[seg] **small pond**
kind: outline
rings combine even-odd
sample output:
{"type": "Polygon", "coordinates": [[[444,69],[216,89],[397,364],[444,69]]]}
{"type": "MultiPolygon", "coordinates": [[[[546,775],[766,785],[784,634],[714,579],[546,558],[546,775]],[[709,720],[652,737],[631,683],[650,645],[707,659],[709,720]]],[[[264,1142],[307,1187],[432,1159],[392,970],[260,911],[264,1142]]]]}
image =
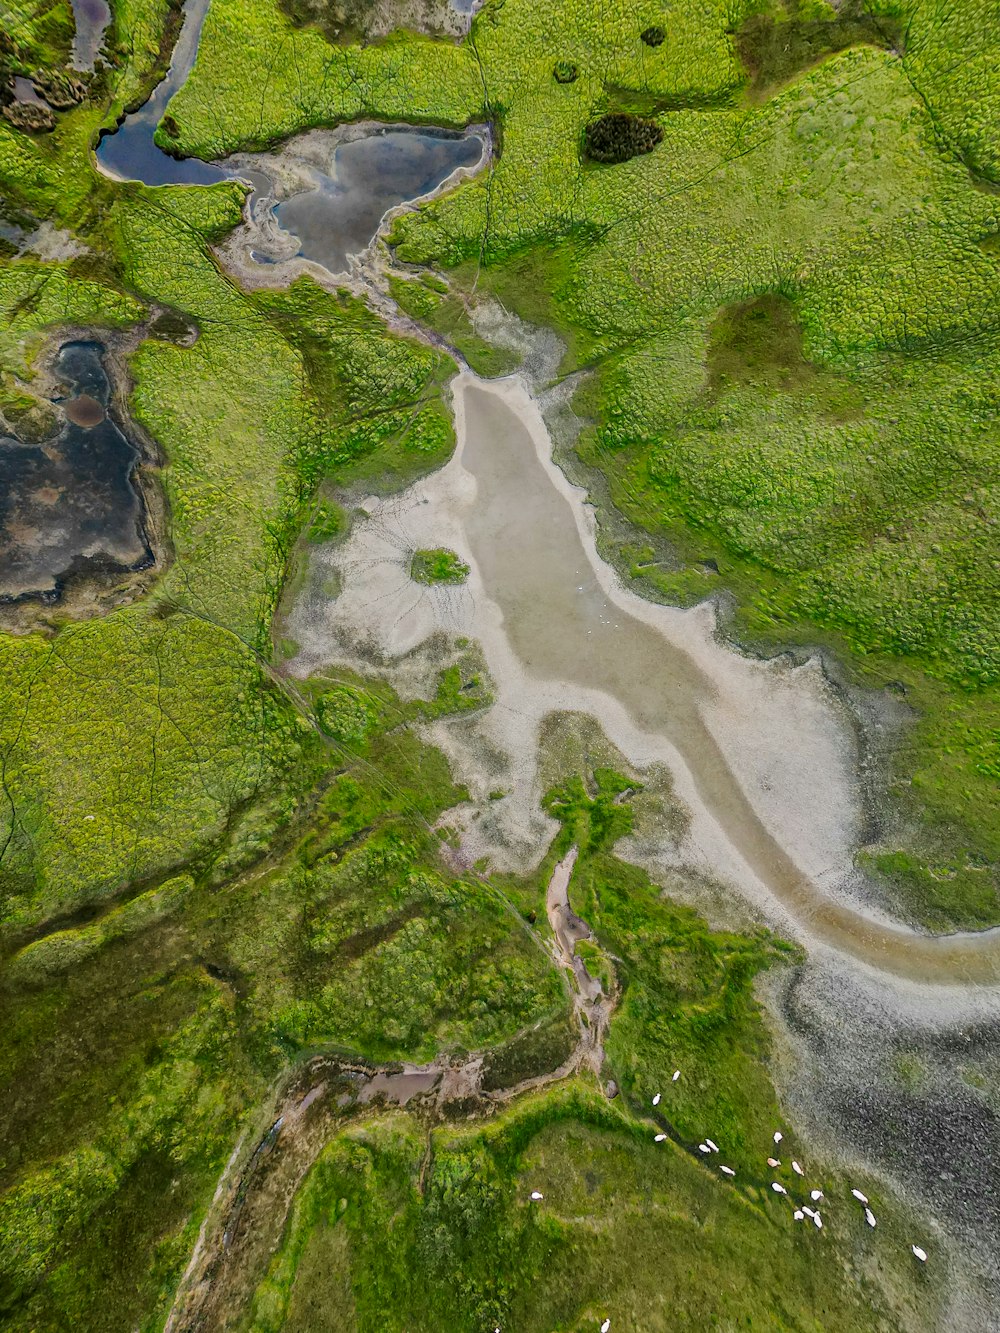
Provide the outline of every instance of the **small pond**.
{"type": "Polygon", "coordinates": [[[107,0],[72,0],[75,28],[75,34],[72,49],[72,64],[75,69],[83,71],[93,70],[111,15],[107,0]]]}
{"type": "Polygon", "coordinates": [[[374,237],[387,210],[429,194],[445,182],[456,170],[474,168],[483,157],[484,141],[479,135],[395,127],[373,127],[365,134],[334,146],[327,170],[312,169],[312,187],[292,195],[274,209],[274,217],[280,229],[298,240],[297,256],[316,262],[334,274],[347,268],[349,256],[362,252],[374,237]]]}
{"type": "Polygon", "coordinates": [[[65,419],[60,430],[50,439],[32,443],[0,432],[0,600],[9,601],[34,596],[57,601],[70,575],[87,572],[136,570],[151,564],[153,556],[145,531],[145,507],[132,479],[141,455],[109,416],[110,385],[103,361],[104,347],[96,341],[77,341],[62,345],[54,369],[64,393],[53,400],[65,419]]]}

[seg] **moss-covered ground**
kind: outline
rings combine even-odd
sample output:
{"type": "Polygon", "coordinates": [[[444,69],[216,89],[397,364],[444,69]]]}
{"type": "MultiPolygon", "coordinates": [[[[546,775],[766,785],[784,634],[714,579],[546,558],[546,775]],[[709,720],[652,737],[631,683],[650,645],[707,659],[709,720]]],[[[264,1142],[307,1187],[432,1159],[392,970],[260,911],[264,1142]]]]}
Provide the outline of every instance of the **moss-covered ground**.
{"type": "MultiPolygon", "coordinates": [[[[98,175],[91,144],[156,82],[180,23],[173,0],[114,0],[108,59],[49,134],[27,134],[0,117],[0,221],[66,232],[52,259],[5,242],[0,263],[0,410],[9,424],[35,419],[42,350],[65,327],[130,334],[128,408],[160,448],[171,554],[149,597],[99,619],[70,623],[52,606],[45,632],[0,638],[0,1310],[10,1329],[160,1328],[223,1166],[277,1079],[306,1052],[333,1048],[389,1061],[487,1047],[493,1087],[555,1067],[567,1048],[567,993],[529,924],[543,918],[541,881],[489,883],[450,867],[437,825],[462,798],[442,756],[419,742],[418,723],[487,701],[472,665],[443,673],[435,700],[403,705],[386,687],[341,675],[293,689],[274,660],[271,623],[299,534],[326,541],[343,530],[330,485],[396,485],[445,461],[454,442],[443,390],[453,362],[425,344],[392,334],[361,300],[303,278],[286,291],[246,293],[222,270],[211,247],[240,220],[240,186],[144,188],[98,175]]],[[[622,556],[640,586],[676,600],[731,589],[740,635],[757,644],[828,642],[860,681],[903,690],[917,718],[893,760],[894,801],[907,824],[870,854],[908,912],[939,927],[996,921],[998,751],[997,342],[1000,23],[988,1],[878,0],[863,11],[806,5],[489,0],[460,44],[400,33],[378,43],[330,45],[317,25],[291,23],[274,0],[212,0],[194,74],[171,105],[177,149],[209,156],[273,142],[301,128],[370,116],[458,126],[491,118],[501,150],[490,172],[397,222],[394,297],[493,374],[511,362],[474,333],[469,304],[485,294],[566,336],[565,372],[583,368],[581,461],[601,469],[638,534],[622,556]],[[653,121],[663,137],[626,163],[585,162],[584,127],[617,113],[653,121]]],[[[258,1327],[585,1328],[614,1313],[614,1329],[767,1326],[805,1329],[934,1325],[938,1286],[910,1266],[887,1200],[876,1252],[847,1218],[820,1237],[796,1230],[761,1177],[762,1146],[778,1113],[753,976],[792,957],[771,937],[714,933],[610,854],[624,814],[612,774],[579,773],[551,803],[567,825],[545,866],[574,839],[583,846],[570,894],[597,937],[589,961],[622,991],[606,1049],[619,1100],[582,1081],[517,1104],[489,1124],[435,1131],[424,1191],[418,1187],[426,1139],[406,1116],[356,1126],[334,1141],[307,1178],[245,1323],[258,1327]],[[739,1176],[728,1186],[687,1151],[706,1132],[723,1144],[739,1176]],[[648,1102],[679,1064],[685,1071],[657,1121],[648,1102]]],[[[0,0],[0,78],[63,67],[73,33],[67,0],[0,0]]]]}
{"type": "MultiPolygon", "coordinates": [[[[756,972],[792,955],[779,940],[712,933],[694,913],[664,901],[641,873],[615,859],[608,849],[631,825],[630,782],[607,769],[578,773],[548,795],[547,806],[564,824],[545,867],[573,843],[582,849],[571,886],[572,905],[595,924],[594,957],[604,956],[622,994],[609,1039],[605,1072],[621,1089],[612,1102],[589,1081],[578,1079],[519,1100],[485,1126],[422,1128],[410,1117],[375,1113],[334,1136],[306,1176],[291,1206],[281,1245],[263,1271],[245,1275],[254,1294],[245,1326],[264,1329],[496,1329],[589,1329],[611,1316],[613,1327],[636,1330],[766,1327],[813,1329],[934,1327],[935,1309],[924,1306],[902,1242],[901,1217],[889,1200],[876,1202],[886,1234],[877,1276],[863,1218],[850,1199],[848,1185],[785,1132],[785,1167],[772,1172],[766,1165],[774,1127],[783,1123],[766,1069],[768,1038],[752,989],[756,972]],[[775,1175],[806,1203],[810,1185],[826,1191],[824,1231],[794,1221],[790,1202],[769,1188],[775,1175]],[[809,1182],[797,1187],[787,1160],[794,1154],[805,1161],[809,1182]],[[696,1147],[709,1134],[722,1153],[707,1160],[696,1147]]],[[[524,904],[539,902],[545,872],[521,889],[524,904]]],[[[562,1052],[545,1037],[552,1069],[562,1052]]]]}
{"type": "Polygon", "coordinates": [[[443,872],[431,823],[459,798],[442,757],[419,744],[390,692],[328,682],[315,709],[333,748],[298,773],[299,790],[255,802],[191,868],[109,908],[56,923],[6,953],[2,994],[3,1158],[0,1164],[0,1302],[6,1328],[154,1326],[194,1243],[198,1221],[242,1126],[249,1126],[272,1081],[302,1052],[331,1048],[391,1060],[502,1045],[520,1030],[564,1012],[564,988],[524,926],[495,891],[476,880],[443,872]]]}
{"type": "Polygon", "coordinates": [[[416,550],[411,561],[411,577],[418,582],[428,584],[461,584],[468,578],[469,567],[462,562],[454,552],[446,548],[416,550]]]}

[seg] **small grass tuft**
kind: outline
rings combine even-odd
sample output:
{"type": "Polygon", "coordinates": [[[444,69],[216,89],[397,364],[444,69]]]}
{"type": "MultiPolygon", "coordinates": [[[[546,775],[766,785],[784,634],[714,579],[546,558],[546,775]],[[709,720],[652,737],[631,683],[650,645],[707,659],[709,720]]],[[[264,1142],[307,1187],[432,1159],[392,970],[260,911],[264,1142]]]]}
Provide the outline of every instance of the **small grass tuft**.
{"type": "Polygon", "coordinates": [[[470,571],[468,566],[462,562],[455,552],[445,548],[415,550],[411,562],[410,571],[412,579],[416,582],[428,585],[439,584],[450,584],[455,585],[465,583],[470,571]]]}

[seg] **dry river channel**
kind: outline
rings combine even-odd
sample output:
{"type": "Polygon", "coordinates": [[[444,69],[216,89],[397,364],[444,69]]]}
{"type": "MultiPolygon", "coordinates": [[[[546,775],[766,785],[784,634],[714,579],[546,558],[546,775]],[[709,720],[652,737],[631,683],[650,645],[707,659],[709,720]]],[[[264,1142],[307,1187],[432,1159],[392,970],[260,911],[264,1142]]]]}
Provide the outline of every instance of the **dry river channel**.
{"type": "MultiPolygon", "coordinates": [[[[507,801],[483,803],[477,828],[470,830],[470,855],[495,857],[500,848],[482,841],[482,830],[516,805],[538,809],[537,769],[523,757],[537,749],[540,721],[551,712],[572,710],[594,716],[619,751],[640,768],[659,762],[671,771],[678,794],[692,813],[703,867],[745,895],[766,918],[810,946],[831,950],[876,974],[910,983],[976,991],[1000,984],[1000,930],[933,936],[893,920],[843,888],[860,837],[856,769],[825,681],[740,655],[720,638],[710,607],[684,611],[652,604],[628,590],[598,551],[595,513],[552,460],[552,443],[538,405],[521,378],[485,382],[466,370],[452,384],[459,447],[444,469],[399,496],[364,499],[348,541],[314,556],[314,571],[287,625],[301,652],[291,668],[303,676],[327,663],[346,661],[362,670],[380,669],[405,691],[405,664],[436,632],[447,631],[480,643],[495,693],[480,738],[495,752],[520,756],[507,801]],[[456,551],[472,570],[467,587],[415,591],[407,572],[411,550],[444,545],[456,551]],[[332,573],[338,593],[323,598],[332,573]]],[[[464,780],[471,781],[467,755],[447,723],[432,733],[464,780]]],[[[537,850],[543,830],[533,826],[521,841],[537,850]]]]}
{"type": "Polygon", "coordinates": [[[462,425],[461,463],[476,482],[476,503],[467,513],[464,532],[487,593],[501,611],[506,636],[528,675],[602,693],[621,703],[641,732],[662,734],[675,749],[703,803],[745,865],[801,927],[803,936],[818,940],[877,969],[920,982],[996,985],[1000,980],[1000,930],[932,936],[873,917],[829,899],[816,881],[804,874],[782,844],[780,829],[770,828],[744,792],[703,712],[716,693],[714,684],[665,622],[652,624],[646,604],[623,589],[598,554],[568,495],[556,485],[539,446],[545,428],[527,395],[514,384],[485,384],[466,374],[457,382],[456,393],[462,425]]]}

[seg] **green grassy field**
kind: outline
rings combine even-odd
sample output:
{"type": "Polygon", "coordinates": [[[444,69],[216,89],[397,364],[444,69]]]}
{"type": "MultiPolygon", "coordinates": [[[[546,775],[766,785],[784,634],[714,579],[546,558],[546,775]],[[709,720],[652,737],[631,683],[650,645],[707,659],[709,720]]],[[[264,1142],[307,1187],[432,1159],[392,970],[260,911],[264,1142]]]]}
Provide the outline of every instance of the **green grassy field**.
{"type": "Polygon", "coordinates": [[[378,1118],[336,1136],[309,1173],[296,1199],[283,1243],[257,1288],[247,1326],[262,1329],[459,1329],[596,1330],[607,1316],[613,1329],[644,1330],[765,1327],[790,1329],[919,1327],[932,1311],[920,1308],[919,1289],[903,1278],[899,1313],[881,1305],[869,1256],[853,1249],[847,1235],[820,1234],[791,1221],[791,1208],[722,1181],[682,1152],[663,1144],[584,1085],[570,1084],[558,1093],[526,1100],[486,1129],[437,1129],[429,1140],[433,1157],[421,1191],[415,1186],[427,1144],[404,1116],[378,1118]]]}
{"type": "MultiPolygon", "coordinates": [[[[180,19],[172,0],[116,0],[107,63],[50,134],[27,135],[0,117],[0,222],[63,229],[80,253],[60,260],[0,250],[0,411],[8,425],[43,431],[53,409],[38,397],[40,355],[61,329],[133,330],[128,406],[161,450],[171,556],[148,597],[100,618],[70,622],[55,605],[32,635],[0,634],[0,1071],[0,1320],[10,1329],[160,1329],[225,1162],[287,1069],[318,1049],[393,1061],[485,1049],[492,1087],[556,1067],[570,1041],[567,990],[544,950],[543,877],[572,840],[582,846],[570,897],[595,930],[589,964],[622,991],[605,1050],[617,1101],[585,1079],[522,1100],[490,1120],[433,1128],[400,1113],[344,1127],[304,1179],[270,1269],[253,1278],[246,1328],[530,1328],[756,1328],[934,1328],[946,1272],[911,1264],[903,1206],[880,1194],[878,1243],[840,1202],[821,1236],[796,1227],[762,1164],[779,1111],[753,978],[798,956],[771,935],[714,932],[611,853],[631,814],[612,770],[569,769],[548,801],[565,826],[536,878],[482,880],[441,856],[449,809],[463,799],[443,757],[419,741],[419,723],[489,702],[471,655],[442,674],[434,700],[402,703],[386,685],[339,673],[293,688],[272,645],[273,619],[300,545],[344,533],[336,486],[396,487],[446,461],[455,442],[444,387],[455,366],[446,354],[390,332],[359,298],[303,278],[284,291],[244,292],[211,249],[240,219],[239,186],[145,188],[102,178],[90,156],[96,134],[141,100],[163,67],[180,19]],[[697,1156],[697,1139],[713,1132],[739,1175],[728,1185],[697,1156]],[[681,1064],[684,1072],[656,1121],[649,1102],[681,1064]]],[[[448,336],[482,373],[505,373],[513,359],[474,332],[469,304],[488,296],[565,337],[564,374],[581,369],[579,462],[601,471],[634,530],[619,559],[640,590],[685,603],[725,589],[735,594],[734,633],[755,647],[826,644],[862,685],[893,685],[915,716],[892,758],[888,828],[866,854],[902,913],[940,929],[997,922],[998,643],[997,402],[999,14],[984,0],[951,10],[929,0],[879,0],[865,9],[804,5],[489,0],[459,44],[402,33],[372,44],[331,43],[268,0],[212,0],[194,74],[171,104],[176,149],[208,155],[273,143],[302,128],[368,117],[456,125],[491,119],[500,151],[489,172],[397,222],[391,293],[411,315],[448,336]],[[586,127],[609,112],[640,115],[663,131],[653,149],[614,166],[581,159],[586,127]]],[[[67,0],[2,0],[1,77],[64,65],[73,29],[67,0]]],[[[789,1144],[838,1200],[845,1184],[784,1125],[789,1144]]],[[[435,550],[428,576],[457,573],[435,550]]]]}

